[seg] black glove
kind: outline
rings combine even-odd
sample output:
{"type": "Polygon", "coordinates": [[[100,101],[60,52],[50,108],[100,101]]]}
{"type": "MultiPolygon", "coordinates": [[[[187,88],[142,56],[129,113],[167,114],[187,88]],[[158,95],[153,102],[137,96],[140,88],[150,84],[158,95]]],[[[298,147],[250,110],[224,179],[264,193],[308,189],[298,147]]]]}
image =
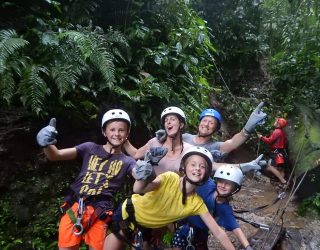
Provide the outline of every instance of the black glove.
{"type": "Polygon", "coordinates": [[[210,152],[212,155],[214,162],[221,162],[227,155],[227,153],[222,152],[219,150],[211,150],[210,152]]]}
{"type": "Polygon", "coordinates": [[[56,120],[55,118],[51,118],[49,125],[41,129],[38,133],[36,137],[38,143],[40,147],[46,147],[49,145],[53,145],[57,143],[57,139],[56,138],[58,134],[57,130],[56,129],[56,120]]]}
{"type": "Polygon", "coordinates": [[[150,163],[146,161],[139,160],[136,162],[136,166],[135,166],[132,171],[132,175],[136,180],[143,181],[151,182],[156,178],[156,174],[155,173],[154,168],[150,163]]]}
{"type": "Polygon", "coordinates": [[[151,147],[149,151],[146,153],[145,157],[145,161],[147,161],[151,163],[153,165],[158,165],[159,161],[167,154],[168,150],[167,148],[161,147],[151,147]]]}
{"type": "Polygon", "coordinates": [[[166,131],[163,129],[159,129],[161,130],[157,130],[155,133],[157,139],[160,143],[164,143],[164,142],[166,139],[166,131]]]}

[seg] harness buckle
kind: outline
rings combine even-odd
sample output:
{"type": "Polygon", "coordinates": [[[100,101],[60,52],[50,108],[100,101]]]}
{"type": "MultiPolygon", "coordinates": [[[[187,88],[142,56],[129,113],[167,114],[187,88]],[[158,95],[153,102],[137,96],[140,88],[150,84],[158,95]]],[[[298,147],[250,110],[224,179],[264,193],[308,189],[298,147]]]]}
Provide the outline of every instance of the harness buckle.
{"type": "Polygon", "coordinates": [[[68,202],[64,202],[59,208],[61,214],[64,215],[69,208],[71,207],[69,203],[68,202]]]}

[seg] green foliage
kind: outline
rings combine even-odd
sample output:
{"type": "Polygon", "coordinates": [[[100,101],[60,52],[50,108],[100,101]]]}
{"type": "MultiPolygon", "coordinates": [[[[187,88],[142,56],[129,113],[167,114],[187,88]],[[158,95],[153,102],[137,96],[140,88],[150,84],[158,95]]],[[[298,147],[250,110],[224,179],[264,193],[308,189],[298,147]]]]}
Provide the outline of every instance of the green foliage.
{"type": "MultiPolygon", "coordinates": [[[[144,123],[149,130],[159,127],[159,118],[153,118],[154,114],[159,114],[164,107],[170,105],[177,105],[184,109],[190,119],[190,124],[194,125],[199,111],[209,104],[208,94],[211,90],[208,80],[212,66],[207,55],[216,52],[210,43],[209,34],[204,21],[185,2],[186,1],[154,1],[152,9],[146,1],[138,1],[134,3],[130,10],[132,20],[136,20],[131,26],[125,29],[125,35],[112,29],[105,30],[90,23],[86,26],[74,25],[67,22],[74,19],[75,5],[81,6],[81,1],[77,1],[72,5],[65,5],[61,3],[51,2],[48,11],[59,18],[53,20],[35,16],[35,29],[30,29],[24,35],[28,40],[13,40],[11,47],[7,44],[5,37],[16,37],[15,31],[4,30],[0,46],[0,62],[7,68],[11,65],[15,66],[12,70],[0,72],[1,84],[0,92],[1,100],[6,101],[8,105],[23,105],[37,115],[44,116],[50,114],[63,112],[73,116],[90,117],[96,117],[101,106],[130,108],[135,123],[144,123]],[[141,5],[153,14],[147,17],[140,11],[141,5]],[[65,11],[69,13],[64,17],[65,11]]],[[[90,1],[82,8],[87,8],[86,15],[96,8],[96,1],[90,1]]],[[[84,15],[78,11],[79,19],[84,15]]]]}
{"type": "Polygon", "coordinates": [[[315,195],[309,198],[305,199],[299,204],[298,211],[299,215],[304,216],[308,213],[313,212],[311,211],[316,212],[317,215],[320,216],[320,194],[318,193],[315,194],[315,195]]]}
{"type": "MultiPolygon", "coordinates": [[[[65,30],[58,32],[38,32],[40,37],[35,47],[40,53],[31,60],[25,55],[21,57],[25,60],[23,62],[21,58],[13,57],[11,62],[5,64],[16,66],[10,71],[3,70],[3,74],[0,74],[1,80],[1,97],[9,104],[12,102],[17,103],[18,99],[26,107],[31,109],[37,115],[45,114],[52,109],[48,104],[52,102],[60,103],[65,107],[70,107],[74,109],[79,105],[79,96],[86,100],[82,108],[91,112],[97,112],[97,103],[95,100],[98,94],[113,88],[115,80],[115,69],[114,62],[117,58],[122,59],[121,50],[127,46],[125,38],[117,31],[110,30],[108,36],[97,26],[94,31],[91,27],[83,28],[79,26],[77,30],[65,30]]],[[[8,49],[9,46],[5,43],[8,39],[3,38],[0,49],[2,62],[8,58],[9,53],[14,54],[16,50],[8,49]]],[[[12,48],[21,48],[15,43],[13,43],[12,48]]],[[[14,34],[14,32],[7,32],[3,31],[4,34],[14,34]]],[[[126,91],[118,91],[123,95],[126,91]]],[[[53,109],[57,109],[56,105],[53,109]]]]}
{"type": "Polygon", "coordinates": [[[139,99],[136,99],[145,112],[142,119],[149,129],[156,128],[159,124],[159,119],[154,120],[151,116],[155,114],[160,114],[162,109],[166,106],[171,105],[179,105],[187,114],[189,124],[193,125],[197,122],[195,118],[203,108],[208,106],[209,94],[212,90],[208,82],[208,77],[212,67],[208,57],[208,53],[213,53],[214,49],[211,44],[209,38],[209,33],[203,20],[197,16],[195,12],[183,1],[155,1],[152,10],[152,15],[145,19],[137,18],[133,25],[125,31],[128,37],[131,47],[136,49],[132,51],[132,56],[129,63],[134,66],[127,69],[128,78],[128,82],[133,82],[140,94],[139,99]]]}
{"type": "Polygon", "coordinates": [[[18,37],[17,33],[13,30],[3,30],[1,31],[0,32],[0,74],[2,74],[7,70],[9,70],[8,66],[10,66],[7,62],[9,58],[15,54],[22,48],[29,44],[28,41],[18,37]]]}
{"type": "Polygon", "coordinates": [[[320,102],[320,91],[317,85],[320,79],[320,66],[319,62],[320,54],[320,47],[319,40],[320,28],[319,24],[320,20],[318,1],[310,0],[299,3],[295,1],[274,1],[270,0],[263,3],[262,7],[264,11],[263,24],[263,32],[267,38],[266,40],[271,58],[269,65],[274,77],[273,81],[276,91],[274,96],[277,101],[282,101],[285,107],[286,105],[289,112],[295,109],[293,102],[301,103],[302,102],[315,109],[319,108],[320,102]]]}
{"type": "Polygon", "coordinates": [[[260,51],[259,45],[261,38],[259,33],[260,19],[261,12],[258,6],[253,4],[253,0],[241,0],[237,1],[229,0],[225,1],[213,0],[201,0],[196,2],[194,6],[208,23],[208,27],[210,27],[212,35],[211,41],[217,49],[215,58],[218,63],[223,69],[223,74],[227,81],[232,83],[230,86],[231,89],[236,88],[239,80],[247,69],[255,64],[260,51]]]}

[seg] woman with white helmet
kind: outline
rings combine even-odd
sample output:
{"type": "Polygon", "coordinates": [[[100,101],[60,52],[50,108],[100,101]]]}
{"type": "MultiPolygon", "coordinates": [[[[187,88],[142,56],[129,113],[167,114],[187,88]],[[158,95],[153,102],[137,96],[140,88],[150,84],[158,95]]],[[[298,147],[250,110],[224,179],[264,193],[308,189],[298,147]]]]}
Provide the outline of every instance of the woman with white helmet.
{"type": "Polygon", "coordinates": [[[116,212],[113,217],[113,223],[112,233],[107,236],[104,250],[113,250],[122,249],[124,242],[130,242],[132,238],[134,229],[144,230],[142,228],[159,228],[176,221],[191,215],[198,215],[225,249],[234,249],[234,248],[226,233],[219,227],[209,212],[203,201],[195,192],[195,188],[206,182],[210,175],[212,170],[212,156],[210,152],[204,148],[195,146],[188,149],[184,154],[181,160],[181,165],[180,169],[183,173],[182,177],[175,173],[170,171],[159,175],[154,179],[148,178],[152,175],[152,171],[147,171],[149,174],[138,174],[143,172],[148,168],[153,169],[153,166],[145,162],[136,166],[134,172],[138,173],[135,177],[134,190],[135,194],[128,198],[116,212]],[[126,228],[122,225],[128,225],[126,228]],[[134,228],[131,227],[132,223],[134,228]]]}
{"type": "MultiPolygon", "coordinates": [[[[246,250],[250,250],[252,249],[245,235],[234,217],[232,208],[229,203],[229,198],[234,194],[240,191],[243,179],[243,173],[238,167],[230,165],[223,165],[216,170],[214,177],[215,183],[210,177],[204,185],[197,187],[196,192],[204,201],[208,209],[212,213],[213,217],[217,219],[217,223],[228,231],[231,231],[235,234],[242,245],[246,250]]],[[[197,250],[207,249],[208,228],[201,220],[200,216],[191,216],[184,220],[182,224],[176,232],[173,239],[173,243],[174,249],[185,249],[187,245],[187,238],[191,227],[193,230],[193,240],[192,244],[197,250]]]]}
{"type": "Polygon", "coordinates": [[[129,135],[131,122],[128,114],[124,111],[120,109],[113,109],[106,112],[103,117],[101,125],[102,133],[106,140],[105,145],[99,145],[93,142],[86,142],[75,146],[71,148],[58,149],[55,145],[57,141],[56,119],[52,118],[49,125],[40,130],[37,136],[37,142],[42,147],[44,152],[48,159],[53,161],[70,160],[78,158],[82,158],[82,164],[80,172],[78,176],[70,187],[70,194],[65,197],[65,203],[61,207],[62,215],[59,226],[59,236],[58,243],[59,249],[67,250],[71,250],[79,249],[83,239],[90,249],[102,250],[108,225],[111,219],[110,215],[114,208],[114,195],[125,182],[127,176],[130,175],[132,170],[135,165],[135,160],[122,153],[121,147],[129,135]]]}
{"type": "Polygon", "coordinates": [[[161,123],[164,128],[166,132],[166,136],[161,142],[155,137],[149,140],[145,145],[138,149],[132,146],[129,141],[124,144],[124,148],[128,154],[137,159],[142,159],[149,150],[153,155],[157,155],[161,154],[160,148],[164,148],[167,149],[167,154],[158,162],[158,166],[154,169],[157,175],[168,171],[179,172],[180,161],[183,154],[191,145],[187,143],[182,141],[182,134],[184,129],[186,125],[186,118],[185,114],[181,109],[177,107],[171,106],[172,107],[165,108],[161,114],[161,123]]]}

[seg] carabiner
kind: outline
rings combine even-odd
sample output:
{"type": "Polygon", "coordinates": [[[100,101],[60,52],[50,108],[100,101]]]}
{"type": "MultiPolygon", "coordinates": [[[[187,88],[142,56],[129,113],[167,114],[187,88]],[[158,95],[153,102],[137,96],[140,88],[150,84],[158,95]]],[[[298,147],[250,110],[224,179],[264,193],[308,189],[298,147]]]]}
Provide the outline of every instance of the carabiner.
{"type": "Polygon", "coordinates": [[[186,250],[195,250],[195,248],[192,244],[193,238],[194,236],[193,227],[190,226],[189,232],[187,238],[188,245],[186,246],[186,250]]]}
{"type": "Polygon", "coordinates": [[[72,233],[77,236],[82,234],[84,230],[83,226],[81,222],[83,217],[84,211],[84,205],[83,198],[79,198],[78,204],[77,215],[76,221],[74,225],[72,227],[72,233]]]}
{"type": "Polygon", "coordinates": [[[82,234],[84,229],[81,223],[81,219],[83,218],[77,218],[77,220],[75,224],[73,225],[72,229],[72,233],[77,236],[81,235],[82,234]]]}
{"type": "Polygon", "coordinates": [[[134,246],[136,250],[143,250],[143,239],[141,231],[140,230],[136,233],[135,237],[133,246],[134,246]]]}

